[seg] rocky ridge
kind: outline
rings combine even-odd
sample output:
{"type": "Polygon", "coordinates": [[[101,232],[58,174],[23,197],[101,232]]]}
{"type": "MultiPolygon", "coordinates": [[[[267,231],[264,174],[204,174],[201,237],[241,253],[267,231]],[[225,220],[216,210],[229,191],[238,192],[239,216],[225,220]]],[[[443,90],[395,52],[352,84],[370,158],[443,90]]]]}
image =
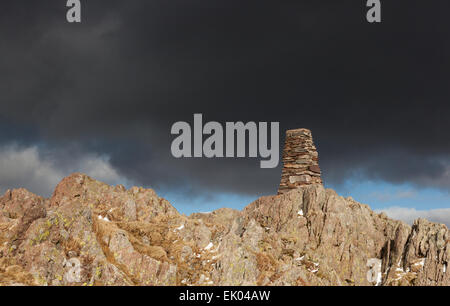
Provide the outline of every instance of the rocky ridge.
{"type": "Polygon", "coordinates": [[[59,183],[50,199],[44,199],[23,189],[9,190],[0,198],[0,285],[279,285],[450,285],[450,277],[447,269],[450,258],[450,232],[446,226],[419,219],[411,226],[374,212],[366,205],[358,203],[350,198],[344,198],[318,184],[300,186],[281,195],[261,197],[241,211],[223,208],[210,213],[199,213],[189,216],[181,215],[165,200],[157,196],[153,190],[134,187],[110,186],[76,172],[59,183]]]}

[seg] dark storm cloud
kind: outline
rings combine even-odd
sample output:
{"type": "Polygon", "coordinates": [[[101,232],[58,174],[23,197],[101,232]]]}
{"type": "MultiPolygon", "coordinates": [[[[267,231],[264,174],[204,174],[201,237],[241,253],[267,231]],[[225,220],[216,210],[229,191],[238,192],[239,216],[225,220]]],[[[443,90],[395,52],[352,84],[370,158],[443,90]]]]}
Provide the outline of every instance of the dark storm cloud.
{"type": "MultiPolygon", "coordinates": [[[[281,169],[260,169],[257,159],[174,159],[170,153],[170,125],[179,120],[192,122],[193,113],[204,113],[204,121],[279,121],[281,130],[300,127],[311,128],[319,151],[325,182],[339,183],[355,175],[398,183],[408,182],[450,190],[449,94],[449,39],[450,25],[446,13],[450,8],[448,1],[383,1],[383,23],[375,25],[365,22],[365,1],[235,1],[177,0],[83,1],[82,24],[68,24],[65,20],[65,1],[9,1],[2,2],[0,12],[0,112],[0,142],[39,143],[58,149],[74,146],[88,154],[110,157],[109,163],[123,176],[140,185],[174,189],[188,187],[194,190],[229,191],[255,194],[275,193],[281,169]]],[[[58,154],[58,164],[70,163],[71,155],[58,154]]]]}

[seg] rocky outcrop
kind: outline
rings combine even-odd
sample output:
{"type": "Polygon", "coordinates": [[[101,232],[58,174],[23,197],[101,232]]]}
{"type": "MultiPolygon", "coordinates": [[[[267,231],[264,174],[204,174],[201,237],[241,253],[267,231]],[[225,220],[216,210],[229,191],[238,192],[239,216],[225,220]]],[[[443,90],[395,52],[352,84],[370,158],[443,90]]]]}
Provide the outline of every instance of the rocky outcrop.
{"type": "Polygon", "coordinates": [[[368,206],[340,196],[319,184],[303,185],[280,195],[262,197],[249,205],[243,210],[222,209],[209,213],[197,213],[188,217],[181,215],[165,200],[157,196],[153,190],[134,187],[126,190],[123,186],[109,186],[81,174],[74,174],[61,181],[50,199],[44,199],[21,189],[8,191],[0,199],[0,285],[253,285],[450,285],[450,277],[447,269],[450,258],[450,231],[445,226],[420,219],[411,226],[388,218],[383,214],[374,213],[368,206]]]}
{"type": "Polygon", "coordinates": [[[318,154],[312,138],[311,131],[307,129],[297,129],[293,130],[287,130],[286,135],[285,144],[283,152],[283,166],[281,180],[278,192],[279,195],[287,192],[300,186],[315,184],[322,184],[321,176],[321,172],[318,161],[318,154]]]}

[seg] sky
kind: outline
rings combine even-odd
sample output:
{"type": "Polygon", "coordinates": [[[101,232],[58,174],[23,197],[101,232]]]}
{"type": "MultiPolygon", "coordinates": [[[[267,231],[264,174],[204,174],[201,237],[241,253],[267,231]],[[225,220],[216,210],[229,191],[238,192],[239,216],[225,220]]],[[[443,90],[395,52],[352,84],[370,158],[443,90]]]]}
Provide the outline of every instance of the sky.
{"type": "Polygon", "coordinates": [[[153,189],[166,198],[181,212],[209,211],[224,206],[241,209],[260,196],[276,193],[281,174],[281,163],[275,169],[260,169],[258,159],[175,159],[170,152],[172,124],[178,121],[193,122],[193,113],[203,113],[204,121],[233,122],[280,122],[280,146],[286,129],[311,128],[318,152],[325,186],[402,220],[423,216],[437,222],[450,224],[450,102],[450,21],[447,17],[450,3],[444,0],[414,1],[382,1],[382,23],[370,25],[366,20],[365,1],[349,0],[296,1],[204,0],[82,0],[82,22],[78,24],[67,23],[65,1],[51,0],[3,0],[0,7],[0,193],[9,188],[23,187],[48,197],[57,183],[71,172],[82,172],[107,183],[144,186],[153,189]]]}

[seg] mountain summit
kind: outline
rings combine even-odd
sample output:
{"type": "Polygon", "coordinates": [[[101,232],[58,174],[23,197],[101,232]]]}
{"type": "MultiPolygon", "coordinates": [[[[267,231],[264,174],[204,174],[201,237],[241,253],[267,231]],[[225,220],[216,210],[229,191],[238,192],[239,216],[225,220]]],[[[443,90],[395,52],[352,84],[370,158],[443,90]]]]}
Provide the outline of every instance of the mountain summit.
{"type": "Polygon", "coordinates": [[[50,199],[44,199],[23,189],[9,190],[0,198],[0,285],[274,285],[450,285],[450,277],[447,269],[450,258],[450,231],[445,225],[432,223],[422,219],[416,220],[412,227],[402,222],[389,219],[386,215],[374,213],[370,208],[349,198],[344,198],[318,184],[299,186],[280,195],[262,197],[240,211],[225,208],[209,213],[197,213],[190,216],[180,215],[169,202],[157,196],[153,190],[134,187],[127,190],[122,186],[109,186],[82,174],[76,173],[65,178],[59,183],[50,199]]]}
{"type": "Polygon", "coordinates": [[[0,285],[274,285],[450,285],[450,274],[446,271],[450,260],[450,231],[445,225],[432,223],[422,219],[416,220],[412,227],[402,222],[390,219],[384,214],[374,213],[368,206],[338,195],[332,190],[323,188],[316,149],[309,129],[287,130],[283,158],[283,170],[278,195],[262,197],[240,211],[225,208],[209,213],[195,213],[190,216],[180,215],[170,203],[156,194],[153,190],[136,187],[110,186],[79,173],[72,174],[59,183],[50,199],[45,199],[23,189],[9,190],[0,199],[0,285]]]}

